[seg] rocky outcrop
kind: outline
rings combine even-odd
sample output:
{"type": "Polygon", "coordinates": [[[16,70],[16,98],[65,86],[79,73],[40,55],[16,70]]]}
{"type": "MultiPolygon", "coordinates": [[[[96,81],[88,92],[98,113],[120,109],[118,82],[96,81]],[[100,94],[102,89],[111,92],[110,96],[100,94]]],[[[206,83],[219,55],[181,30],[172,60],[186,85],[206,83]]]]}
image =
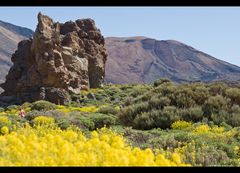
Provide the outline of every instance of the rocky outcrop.
{"type": "Polygon", "coordinates": [[[79,94],[82,90],[86,90],[90,87],[99,87],[103,82],[105,75],[105,65],[107,57],[106,49],[104,47],[104,39],[100,32],[100,30],[96,28],[94,21],[91,19],[86,19],[78,20],[74,22],[70,21],[63,24],[57,22],[55,23],[50,17],[38,13],[38,24],[36,30],[32,39],[21,41],[18,45],[17,51],[13,54],[11,59],[13,64],[6,78],[6,82],[0,86],[5,90],[2,96],[13,97],[14,100],[20,103],[27,101],[33,101],[43,99],[56,103],[64,104],[70,100],[69,94],[79,94]]]}

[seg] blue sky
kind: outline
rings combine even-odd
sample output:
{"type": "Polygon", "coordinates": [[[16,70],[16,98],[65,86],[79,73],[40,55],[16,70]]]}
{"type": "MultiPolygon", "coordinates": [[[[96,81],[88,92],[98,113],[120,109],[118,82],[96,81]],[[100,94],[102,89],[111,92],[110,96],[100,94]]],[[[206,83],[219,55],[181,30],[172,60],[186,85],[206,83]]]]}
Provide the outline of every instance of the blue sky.
{"type": "Polygon", "coordinates": [[[37,14],[40,10],[44,14],[48,15],[56,21],[63,22],[70,20],[74,20],[82,18],[91,18],[95,20],[97,26],[105,37],[114,36],[119,37],[140,36],[144,36],[161,40],[178,40],[208,54],[236,65],[240,66],[240,7],[0,7],[0,20],[29,28],[35,30],[37,22],[37,14]]]}

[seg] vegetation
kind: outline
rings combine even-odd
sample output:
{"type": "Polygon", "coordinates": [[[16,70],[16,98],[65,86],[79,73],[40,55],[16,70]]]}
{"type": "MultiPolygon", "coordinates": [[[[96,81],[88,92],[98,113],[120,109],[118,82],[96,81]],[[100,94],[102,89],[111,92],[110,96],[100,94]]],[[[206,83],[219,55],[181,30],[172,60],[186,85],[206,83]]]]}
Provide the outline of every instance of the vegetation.
{"type": "Polygon", "coordinates": [[[21,105],[14,105],[4,108],[0,108],[0,165],[5,166],[51,166],[68,166],[72,165],[81,166],[194,166],[240,166],[240,85],[231,86],[225,82],[176,84],[167,79],[161,79],[151,84],[107,85],[100,89],[90,89],[90,91],[84,91],[79,95],[72,95],[74,101],[66,105],[58,105],[42,100],[32,103],[25,103],[21,105]],[[19,106],[23,107],[27,114],[23,119],[18,116],[19,106]]]}
{"type": "Polygon", "coordinates": [[[170,128],[171,124],[179,120],[190,122],[212,122],[218,125],[222,123],[226,123],[234,127],[240,126],[240,96],[240,88],[233,88],[222,82],[206,84],[198,82],[199,83],[185,84],[175,84],[165,79],[154,82],[154,87],[148,91],[142,93],[136,97],[129,98],[125,103],[125,107],[119,114],[119,118],[121,119],[122,123],[128,126],[132,126],[133,128],[147,130],[145,129],[160,128],[165,129],[170,128]]]}

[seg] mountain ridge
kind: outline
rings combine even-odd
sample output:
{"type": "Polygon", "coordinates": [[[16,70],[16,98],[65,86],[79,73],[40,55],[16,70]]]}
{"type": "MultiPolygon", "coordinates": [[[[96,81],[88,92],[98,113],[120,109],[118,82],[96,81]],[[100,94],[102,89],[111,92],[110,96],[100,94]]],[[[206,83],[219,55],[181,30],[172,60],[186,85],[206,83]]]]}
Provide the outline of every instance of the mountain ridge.
{"type": "MultiPolygon", "coordinates": [[[[240,67],[234,64],[219,59],[189,45],[173,39],[163,40],[159,40],[145,36],[119,37],[112,36],[112,37],[105,37],[105,44],[109,57],[106,66],[106,74],[105,83],[117,83],[121,84],[126,83],[150,83],[162,77],[167,77],[174,81],[179,82],[203,81],[228,80],[234,81],[240,79],[240,67]]],[[[0,20],[0,83],[5,82],[5,77],[12,63],[10,58],[16,49],[19,41],[32,37],[33,31],[27,28],[14,25],[0,20]]]]}
{"type": "Polygon", "coordinates": [[[230,79],[231,80],[239,80],[240,68],[238,66],[216,58],[210,55],[181,42],[174,40],[157,40],[152,38],[142,37],[136,37],[123,38],[111,37],[106,38],[106,47],[110,57],[106,69],[106,81],[110,83],[149,83],[161,77],[167,77],[177,82],[199,80],[205,81],[230,79]],[[147,63],[139,63],[143,58],[147,63]],[[130,68],[125,68],[130,64],[130,68]],[[148,76],[146,73],[153,74],[148,76]],[[117,72],[113,71],[117,68],[117,72]],[[124,59],[127,63],[123,62],[124,59]],[[192,71],[195,74],[191,74],[192,71]]]}

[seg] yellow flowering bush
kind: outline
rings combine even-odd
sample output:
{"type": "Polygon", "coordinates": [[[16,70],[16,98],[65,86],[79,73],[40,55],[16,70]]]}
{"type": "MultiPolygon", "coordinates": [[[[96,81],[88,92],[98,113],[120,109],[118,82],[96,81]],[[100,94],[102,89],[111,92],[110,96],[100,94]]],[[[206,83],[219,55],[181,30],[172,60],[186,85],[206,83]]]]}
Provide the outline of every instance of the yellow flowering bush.
{"type": "Polygon", "coordinates": [[[0,137],[0,165],[3,166],[74,166],[190,166],[182,162],[179,154],[175,152],[171,153],[168,157],[161,153],[154,154],[150,148],[143,150],[137,147],[132,147],[127,144],[122,136],[116,134],[108,129],[104,128],[92,132],[88,139],[83,133],[78,130],[68,129],[63,131],[58,128],[46,128],[40,125],[38,128],[34,128],[27,126],[24,128],[20,128],[16,131],[0,137]]]}
{"type": "Polygon", "coordinates": [[[7,117],[3,116],[0,116],[0,123],[6,123],[6,124],[10,123],[10,121],[7,117]]]}
{"type": "Polygon", "coordinates": [[[191,122],[181,121],[180,120],[175,122],[171,125],[172,130],[173,129],[179,129],[179,130],[187,128],[192,126],[192,123],[191,122]]]}
{"type": "Polygon", "coordinates": [[[4,116],[0,116],[0,127],[7,126],[11,124],[11,121],[7,118],[9,117],[4,116]]]}
{"type": "Polygon", "coordinates": [[[74,111],[86,112],[90,112],[93,113],[98,111],[100,109],[95,106],[91,106],[77,107],[67,107],[58,105],[56,110],[63,111],[61,112],[68,113],[74,111]]]}
{"type": "Polygon", "coordinates": [[[33,119],[33,121],[35,126],[50,126],[55,125],[55,121],[54,118],[51,117],[39,116],[33,119]]]}
{"type": "Polygon", "coordinates": [[[226,128],[222,127],[215,126],[211,128],[211,132],[216,133],[223,133],[225,129],[226,128]]]}
{"type": "Polygon", "coordinates": [[[85,106],[83,107],[76,107],[70,108],[71,111],[75,111],[76,110],[82,112],[97,112],[98,110],[98,108],[94,106],[85,106]]]}
{"type": "Polygon", "coordinates": [[[198,126],[193,130],[193,133],[197,134],[201,134],[208,133],[211,129],[207,124],[203,124],[198,126]]]}
{"type": "Polygon", "coordinates": [[[1,134],[5,135],[5,133],[6,135],[9,131],[8,127],[4,126],[1,128],[1,134]]]}

